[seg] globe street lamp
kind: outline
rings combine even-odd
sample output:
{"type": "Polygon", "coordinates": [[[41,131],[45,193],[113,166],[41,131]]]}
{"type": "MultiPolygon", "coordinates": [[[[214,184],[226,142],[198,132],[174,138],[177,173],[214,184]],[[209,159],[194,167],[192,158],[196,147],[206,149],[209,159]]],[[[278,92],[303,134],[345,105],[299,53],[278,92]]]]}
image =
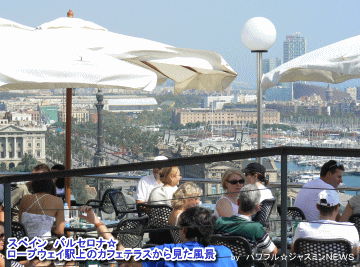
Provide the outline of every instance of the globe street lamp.
{"type": "MultiPolygon", "coordinates": [[[[262,149],[262,125],[263,121],[262,106],[262,91],[260,86],[262,74],[262,53],[267,52],[270,47],[274,44],[276,37],[276,31],[275,27],[271,21],[265,18],[261,17],[256,17],[247,21],[243,27],[241,35],[242,41],[247,48],[253,52],[257,52],[257,137],[258,135],[257,145],[258,149],[262,149]]],[[[261,158],[259,158],[259,163],[261,163],[261,158]]]]}

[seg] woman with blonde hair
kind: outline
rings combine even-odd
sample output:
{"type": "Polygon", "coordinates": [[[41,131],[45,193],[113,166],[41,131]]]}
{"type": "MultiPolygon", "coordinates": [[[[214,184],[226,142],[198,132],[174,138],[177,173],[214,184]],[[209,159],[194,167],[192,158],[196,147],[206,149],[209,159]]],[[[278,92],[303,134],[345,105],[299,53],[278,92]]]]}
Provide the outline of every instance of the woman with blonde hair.
{"type": "Polygon", "coordinates": [[[233,215],[238,214],[239,206],[238,200],[238,196],[242,187],[243,187],[245,183],[245,179],[240,171],[235,169],[228,169],[224,174],[222,178],[222,188],[226,191],[225,195],[220,198],[217,202],[214,214],[217,218],[222,217],[230,217],[233,215]]]}
{"type": "Polygon", "coordinates": [[[149,198],[149,202],[152,204],[165,204],[171,206],[171,200],[173,197],[174,192],[178,189],[177,185],[179,185],[179,182],[182,177],[181,177],[179,168],[176,166],[172,166],[174,167],[166,167],[161,170],[160,175],[160,181],[164,184],[161,186],[153,189],[151,193],[149,198]]]}
{"type": "Polygon", "coordinates": [[[187,182],[181,185],[180,185],[173,195],[172,205],[174,209],[173,210],[170,214],[169,217],[169,224],[173,226],[178,226],[179,224],[179,218],[181,214],[182,213],[189,208],[197,206],[200,202],[199,198],[203,193],[202,189],[192,182],[187,182]]]}

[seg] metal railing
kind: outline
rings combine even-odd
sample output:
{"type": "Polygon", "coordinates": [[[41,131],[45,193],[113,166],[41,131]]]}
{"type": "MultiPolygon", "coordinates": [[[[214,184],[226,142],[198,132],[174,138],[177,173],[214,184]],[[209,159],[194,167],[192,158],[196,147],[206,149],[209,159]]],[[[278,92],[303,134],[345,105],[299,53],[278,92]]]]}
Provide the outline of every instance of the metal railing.
{"type": "MultiPolygon", "coordinates": [[[[174,166],[189,165],[216,162],[228,161],[253,158],[281,155],[281,178],[280,182],[281,194],[281,210],[287,210],[288,168],[288,155],[328,156],[343,157],[351,157],[360,158],[360,149],[323,148],[305,147],[283,147],[267,148],[262,149],[218,154],[190,157],[171,159],[164,161],[158,161],[140,162],[123,165],[117,165],[67,170],[47,173],[25,174],[18,174],[10,176],[0,177],[0,183],[4,183],[5,228],[6,239],[10,237],[11,229],[10,184],[12,182],[55,178],[72,177],[110,173],[114,173],[130,171],[141,170],[174,166]]],[[[286,212],[281,212],[281,246],[283,254],[287,254],[287,216],[286,212]]],[[[98,179],[104,179],[109,178],[109,176],[98,176],[98,179]]],[[[287,260],[282,260],[282,266],[287,266],[287,260]]],[[[204,182],[213,181],[204,179],[204,182]]]]}

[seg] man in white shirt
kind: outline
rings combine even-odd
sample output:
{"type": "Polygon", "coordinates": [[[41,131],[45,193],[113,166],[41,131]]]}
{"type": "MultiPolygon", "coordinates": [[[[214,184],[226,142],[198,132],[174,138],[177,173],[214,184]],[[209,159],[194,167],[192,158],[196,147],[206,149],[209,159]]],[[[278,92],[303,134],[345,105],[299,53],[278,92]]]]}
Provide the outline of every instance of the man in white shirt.
{"type": "MultiPolygon", "coordinates": [[[[151,193],[153,189],[162,185],[164,184],[160,181],[160,178],[159,174],[160,172],[162,170],[158,168],[154,168],[152,174],[142,177],[139,182],[136,188],[136,193],[135,197],[136,203],[141,203],[148,202],[151,193]]],[[[162,160],[167,160],[168,158],[164,156],[158,156],[154,158],[155,161],[162,160]]]]}
{"type": "Polygon", "coordinates": [[[339,212],[340,203],[339,198],[339,194],[334,190],[324,190],[319,193],[318,196],[316,207],[319,210],[320,216],[319,220],[317,220],[310,222],[300,222],[296,229],[291,249],[294,254],[294,245],[295,241],[299,238],[333,239],[338,238],[346,239],[350,242],[355,256],[359,253],[359,235],[357,230],[353,223],[345,222],[336,222],[335,219],[339,212]]]}
{"type": "MultiPolygon", "coordinates": [[[[307,183],[303,186],[299,192],[295,201],[294,206],[300,208],[304,213],[306,217],[307,221],[319,220],[320,213],[316,206],[318,195],[321,191],[326,190],[334,190],[337,194],[339,193],[335,190],[342,182],[342,178],[344,170],[344,166],[338,162],[334,160],[330,160],[323,165],[320,172],[320,179],[315,179],[307,183]]],[[[336,220],[338,221],[341,215],[337,214],[336,220]]]]}

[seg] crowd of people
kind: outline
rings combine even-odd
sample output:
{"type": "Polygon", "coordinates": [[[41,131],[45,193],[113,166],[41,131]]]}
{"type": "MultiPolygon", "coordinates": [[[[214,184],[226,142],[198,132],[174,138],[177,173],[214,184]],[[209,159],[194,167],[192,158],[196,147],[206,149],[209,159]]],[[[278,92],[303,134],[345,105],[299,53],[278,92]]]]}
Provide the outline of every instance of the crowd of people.
{"type": "MultiPolygon", "coordinates": [[[[175,244],[168,240],[158,244],[157,249],[182,247],[183,248],[206,247],[210,246],[210,237],[214,234],[236,236],[240,236],[248,240],[254,252],[261,252],[265,254],[278,254],[278,249],[269,235],[269,229],[265,229],[262,224],[253,220],[253,215],[262,210],[261,201],[268,199],[274,199],[273,193],[267,187],[269,183],[264,166],[258,163],[251,163],[241,170],[230,169],[224,173],[221,182],[224,193],[217,202],[213,212],[201,206],[202,189],[193,182],[186,182],[179,185],[182,177],[177,166],[154,169],[151,175],[141,178],[137,186],[135,199],[137,203],[147,203],[155,205],[167,205],[173,208],[168,220],[170,226],[179,226],[181,244],[175,244]]],[[[342,215],[339,214],[340,201],[338,187],[342,181],[344,167],[336,161],[330,160],[323,165],[320,171],[320,178],[310,181],[301,188],[293,206],[300,208],[305,213],[306,221],[300,222],[295,231],[291,248],[294,253],[294,244],[297,239],[302,238],[332,239],[337,238],[346,239],[351,245],[354,255],[358,255],[360,245],[358,232],[354,224],[348,222],[350,216],[355,213],[360,213],[359,195],[350,199],[342,215]]],[[[16,184],[11,192],[11,206],[19,205],[19,220],[24,226],[30,238],[36,237],[47,238],[64,234],[65,223],[64,212],[64,178],[58,179],[39,180],[31,181],[29,185],[16,184]]],[[[91,207],[83,206],[78,210],[86,215],[78,215],[89,223],[94,224],[100,236],[106,239],[114,238],[110,232],[95,214],[91,207]]],[[[227,266],[237,266],[232,254],[228,248],[221,246],[214,246],[218,257],[216,262],[212,262],[209,266],[223,264],[227,266]]],[[[41,173],[66,169],[61,165],[57,165],[50,169],[46,164],[40,164],[34,168],[33,173],[41,173]]],[[[39,260],[26,261],[12,262],[12,267],[33,266],[42,266],[39,260]]],[[[4,245],[3,239],[4,225],[3,206],[1,206],[0,215],[0,251],[4,245]]],[[[152,261],[123,263],[123,266],[163,266],[157,265],[152,261]]],[[[0,253],[0,267],[4,267],[4,256],[0,253]]],[[[174,262],[165,266],[187,266],[174,262]]],[[[3,188],[0,183],[0,198],[3,197],[3,188]]],[[[154,160],[166,160],[166,157],[160,156],[154,160]]],[[[118,249],[124,250],[120,243],[118,249]]],[[[198,262],[197,266],[205,266],[198,262]]]]}

